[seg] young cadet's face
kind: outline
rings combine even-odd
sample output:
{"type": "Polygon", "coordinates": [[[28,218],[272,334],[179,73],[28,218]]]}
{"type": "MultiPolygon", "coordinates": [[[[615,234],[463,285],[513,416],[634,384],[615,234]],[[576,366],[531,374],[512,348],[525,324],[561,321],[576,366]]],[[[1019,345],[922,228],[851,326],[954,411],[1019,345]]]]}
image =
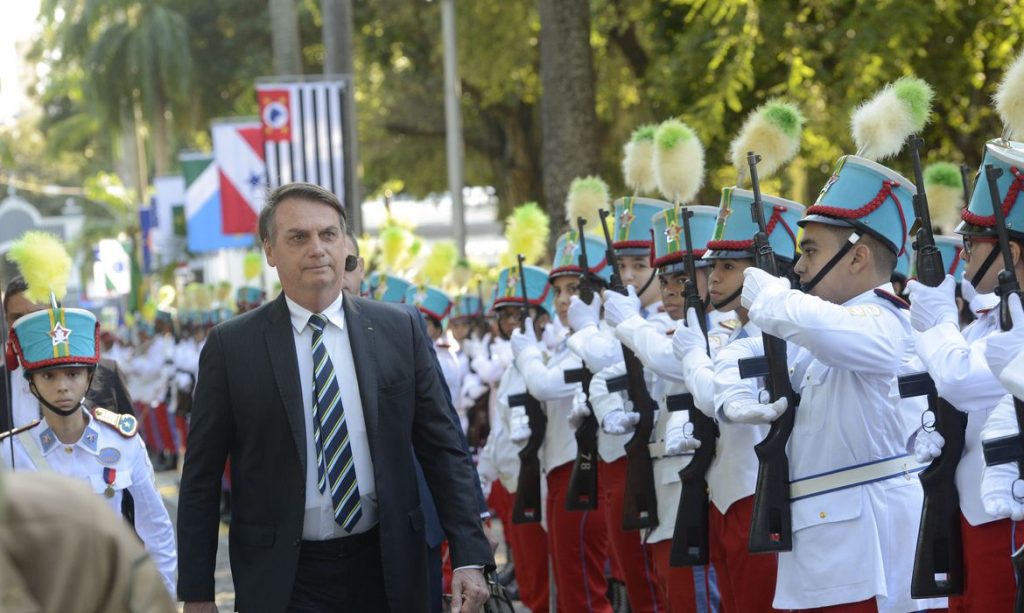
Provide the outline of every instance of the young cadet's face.
{"type": "Polygon", "coordinates": [[[452,334],[453,338],[458,342],[460,342],[468,336],[470,331],[470,323],[466,320],[458,320],[449,322],[449,330],[452,334]]]}
{"type": "MultiPolygon", "coordinates": [[[[990,255],[992,251],[1000,249],[998,243],[986,238],[981,240],[971,237],[964,237],[964,243],[965,247],[962,253],[962,257],[965,262],[964,278],[969,280],[973,283],[974,277],[984,262],[990,255]]],[[[998,284],[998,274],[1004,268],[1001,253],[989,268],[985,275],[977,284],[975,288],[979,293],[989,293],[994,292],[998,284]]],[[[1021,269],[1021,252],[1019,244],[1012,240],[1009,246],[1017,269],[1021,269]]]]}
{"type": "Polygon", "coordinates": [[[327,204],[299,198],[290,198],[280,203],[275,213],[273,235],[264,245],[268,264],[277,268],[282,287],[286,294],[294,298],[318,295],[335,294],[341,290],[344,273],[344,262],[348,251],[338,212],[327,204]]]}
{"type": "Polygon", "coordinates": [[[746,259],[713,259],[709,279],[709,291],[711,303],[717,310],[722,312],[734,310],[740,306],[740,298],[738,293],[734,299],[726,303],[721,303],[742,288],[744,278],[743,271],[752,264],[752,260],[746,259]]]}
{"type": "MultiPolygon", "coordinates": [[[[801,254],[793,269],[802,284],[810,282],[815,276],[838,252],[842,246],[841,232],[832,231],[830,227],[819,223],[807,223],[804,228],[803,236],[800,243],[801,254]]],[[[845,302],[845,297],[849,292],[844,286],[847,280],[843,263],[852,258],[852,249],[823,279],[812,288],[810,294],[831,302],[839,304],[845,302]]]]}
{"type": "Polygon", "coordinates": [[[578,294],[579,286],[579,278],[575,275],[564,275],[554,279],[551,284],[554,292],[554,299],[556,313],[559,319],[564,326],[568,326],[567,312],[570,304],[571,297],[578,294]]]}
{"type": "Polygon", "coordinates": [[[5,314],[8,329],[21,317],[30,313],[46,309],[46,307],[40,304],[32,302],[26,297],[24,292],[15,294],[8,297],[5,314]]]}
{"type": "Polygon", "coordinates": [[[60,409],[67,410],[77,405],[86,394],[89,384],[88,369],[83,367],[65,367],[52,369],[32,374],[32,381],[43,399],[60,409]]]}
{"type": "MultiPolygon", "coordinates": [[[[674,320],[684,319],[686,315],[685,310],[685,284],[688,279],[688,274],[681,272],[665,273],[659,274],[659,286],[662,305],[668,315],[674,320]]],[[[708,293],[708,281],[707,268],[697,268],[696,273],[696,282],[698,293],[702,300],[706,300],[708,293]]]]}
{"type": "Polygon", "coordinates": [[[657,301],[660,293],[658,286],[654,282],[647,284],[655,273],[648,256],[625,256],[619,256],[620,275],[625,286],[633,286],[637,292],[646,284],[646,288],[640,296],[641,303],[644,307],[657,301]]]}

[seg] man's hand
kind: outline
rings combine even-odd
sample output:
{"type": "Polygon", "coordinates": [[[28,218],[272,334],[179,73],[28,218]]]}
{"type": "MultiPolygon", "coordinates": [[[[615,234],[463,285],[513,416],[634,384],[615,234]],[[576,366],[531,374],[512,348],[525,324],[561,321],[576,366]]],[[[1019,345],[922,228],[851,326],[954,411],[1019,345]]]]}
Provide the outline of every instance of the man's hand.
{"type": "Polygon", "coordinates": [[[627,294],[625,295],[607,289],[604,293],[605,321],[614,328],[630,317],[640,314],[641,304],[635,289],[631,286],[627,286],[627,294]]]}
{"type": "Polygon", "coordinates": [[[723,408],[724,412],[729,419],[735,422],[753,424],[770,424],[780,417],[788,407],[788,399],[784,396],[771,403],[762,403],[754,401],[732,401],[725,404],[723,408]]]}
{"type": "Polygon", "coordinates": [[[707,341],[700,327],[699,317],[695,309],[689,308],[685,320],[678,321],[672,339],[673,351],[677,359],[682,360],[693,350],[698,349],[702,352],[706,352],[707,341]]]}
{"type": "Polygon", "coordinates": [[[591,301],[589,304],[585,302],[575,295],[570,298],[570,304],[567,315],[570,328],[575,332],[579,331],[591,326],[597,326],[600,318],[600,313],[602,302],[600,295],[595,292],[591,301]]]}
{"type": "Polygon", "coordinates": [[[451,608],[452,613],[476,613],[481,611],[483,604],[489,599],[489,592],[485,578],[481,569],[471,568],[460,568],[453,571],[451,586],[452,597],[451,608]]]}
{"type": "Polygon", "coordinates": [[[984,467],[981,485],[981,497],[986,513],[993,517],[1000,518],[1009,518],[1015,521],[1024,520],[1024,505],[1014,495],[1014,488],[1020,489],[1024,483],[1018,483],[1019,477],[1017,466],[1013,463],[997,465],[984,467]]]}
{"type": "Polygon", "coordinates": [[[604,419],[602,426],[605,432],[612,435],[622,435],[634,431],[639,421],[640,417],[638,413],[631,411],[627,412],[621,409],[616,409],[607,414],[604,419]]]}
{"type": "Polygon", "coordinates": [[[590,415],[591,411],[587,404],[586,395],[582,392],[578,392],[574,397],[572,406],[569,413],[568,418],[569,423],[573,430],[578,429],[586,418],[590,415]]]}
{"type": "Polygon", "coordinates": [[[218,609],[215,603],[211,601],[209,602],[186,602],[183,609],[184,613],[218,613],[218,609]]]}
{"type": "Polygon", "coordinates": [[[681,427],[669,428],[666,433],[665,440],[665,455],[678,455],[689,452],[693,452],[701,447],[701,441],[692,436],[693,426],[691,422],[687,422],[681,427]]]}
{"type": "Polygon", "coordinates": [[[955,299],[955,280],[952,276],[947,274],[942,283],[936,287],[929,287],[915,280],[910,280],[907,284],[907,289],[911,304],[910,315],[912,327],[919,332],[924,332],[943,323],[950,323],[958,328],[959,316],[955,299]]]}
{"type": "Polygon", "coordinates": [[[1009,331],[993,333],[986,338],[985,357],[992,372],[998,379],[1002,376],[1007,366],[1024,348],[1024,308],[1022,308],[1020,296],[1013,293],[1008,300],[1008,305],[1012,323],[1012,327],[1009,331]]]}
{"type": "Polygon", "coordinates": [[[752,304],[762,295],[771,296],[792,289],[788,279],[774,276],[753,266],[744,269],[744,281],[741,296],[741,305],[745,308],[750,309],[752,304]]]}
{"type": "Polygon", "coordinates": [[[921,430],[916,435],[914,441],[914,452],[915,458],[918,462],[923,463],[930,462],[941,455],[945,440],[939,432],[933,430],[929,431],[921,430]]]}

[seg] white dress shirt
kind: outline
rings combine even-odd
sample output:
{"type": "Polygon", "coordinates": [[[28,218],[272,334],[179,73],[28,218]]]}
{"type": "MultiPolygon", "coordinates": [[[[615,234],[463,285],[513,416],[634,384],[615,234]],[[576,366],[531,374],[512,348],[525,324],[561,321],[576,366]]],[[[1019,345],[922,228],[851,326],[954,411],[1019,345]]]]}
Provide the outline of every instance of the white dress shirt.
{"type": "MultiPolygon", "coordinates": [[[[377,500],[375,493],[374,470],[350,342],[345,326],[342,293],[338,298],[321,313],[329,321],[324,330],[324,344],[333,365],[340,389],[361,502],[362,514],[351,534],[367,531],[378,523],[377,500]]],[[[307,324],[312,313],[286,296],[286,301],[291,318],[302,394],[306,448],[306,484],[305,517],[302,536],[304,540],[326,540],[350,535],[336,522],[329,487],[323,493],[318,490],[318,475],[313,433],[313,417],[312,398],[314,391],[312,347],[313,329],[307,324]]]]}

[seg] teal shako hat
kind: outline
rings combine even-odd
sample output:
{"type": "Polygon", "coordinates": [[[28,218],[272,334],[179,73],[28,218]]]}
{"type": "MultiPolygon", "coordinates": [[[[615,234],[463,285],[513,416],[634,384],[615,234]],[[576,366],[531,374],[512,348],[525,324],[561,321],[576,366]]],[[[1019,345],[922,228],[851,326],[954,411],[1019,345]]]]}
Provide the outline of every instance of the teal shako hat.
{"type": "Polygon", "coordinates": [[[420,285],[410,285],[406,291],[405,302],[414,305],[425,315],[439,322],[447,318],[452,308],[452,299],[443,291],[435,287],[420,285]]]}
{"type": "MultiPolygon", "coordinates": [[[[653,264],[662,273],[674,273],[685,271],[684,258],[687,254],[685,238],[683,231],[684,226],[676,208],[667,208],[653,217],[655,257],[653,264]]],[[[713,236],[718,215],[718,208],[704,205],[685,206],[694,215],[689,219],[695,264],[699,267],[706,266],[710,263],[701,260],[707,251],[707,245],[713,236]]]]}
{"type": "MultiPolygon", "coordinates": [[[[523,268],[526,281],[527,300],[532,305],[544,309],[549,315],[554,313],[553,305],[554,299],[548,282],[549,272],[542,268],[526,264],[523,268]]],[[[518,266],[503,269],[499,274],[496,288],[496,293],[492,308],[496,309],[506,306],[515,306],[522,305],[523,299],[518,266]]]]}
{"type": "Polygon", "coordinates": [[[76,308],[51,307],[45,310],[33,312],[18,319],[13,325],[9,334],[10,352],[8,356],[8,365],[12,370],[20,363],[26,375],[46,369],[75,366],[95,366],[99,360],[99,325],[95,316],[87,310],[76,308]],[[11,353],[15,359],[12,365],[11,353]]]}
{"type": "Polygon", "coordinates": [[[671,202],[645,197],[624,197],[617,199],[614,203],[613,247],[619,255],[636,256],[648,256],[653,263],[654,237],[653,217],[659,213],[673,206],[671,202]]]}
{"type": "Polygon", "coordinates": [[[964,236],[977,237],[995,237],[996,231],[991,196],[985,173],[986,166],[991,165],[1003,171],[996,183],[999,191],[998,199],[1001,203],[1010,237],[1024,240],[1024,168],[1024,143],[1000,139],[994,139],[987,143],[979,173],[975,182],[969,205],[961,214],[962,220],[954,232],[964,236]]]}
{"type": "Polygon", "coordinates": [[[452,321],[483,317],[485,312],[483,304],[478,296],[467,294],[463,294],[455,297],[452,308],[450,318],[452,321]]]}
{"type": "MultiPolygon", "coordinates": [[[[708,252],[704,255],[704,259],[744,259],[753,257],[753,237],[759,231],[752,216],[754,192],[736,187],[723,188],[712,238],[707,243],[708,252]]],[[[788,261],[796,259],[798,222],[804,213],[804,206],[794,201],[774,196],[762,195],[762,208],[770,244],[778,258],[788,261]]]]}
{"type": "MultiPolygon", "coordinates": [[[[580,236],[577,230],[571,229],[561,235],[557,240],[553,266],[549,274],[549,280],[568,274],[582,275],[582,268],[580,262],[582,251],[580,236]]],[[[583,237],[587,252],[589,272],[599,278],[606,284],[610,281],[611,268],[606,259],[605,254],[606,245],[603,240],[589,233],[585,233],[583,237]]]]}
{"type": "Polygon", "coordinates": [[[408,291],[412,284],[398,277],[389,274],[374,272],[369,276],[370,295],[373,299],[385,302],[398,303],[404,302],[408,291]]]}

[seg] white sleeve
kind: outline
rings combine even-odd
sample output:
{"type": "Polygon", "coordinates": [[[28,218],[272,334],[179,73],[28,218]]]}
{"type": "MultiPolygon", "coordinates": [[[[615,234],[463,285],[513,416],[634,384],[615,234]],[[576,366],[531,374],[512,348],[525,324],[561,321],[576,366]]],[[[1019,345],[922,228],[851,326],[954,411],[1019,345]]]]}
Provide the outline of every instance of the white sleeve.
{"type": "Polygon", "coordinates": [[[714,361],[714,404],[717,418],[722,421],[732,423],[721,408],[731,401],[752,402],[757,402],[759,389],[755,379],[744,379],[740,377],[738,361],[745,358],[757,357],[763,355],[763,344],[761,338],[752,338],[748,337],[731,342],[719,351],[714,361]]]}
{"type": "Polygon", "coordinates": [[[696,408],[709,417],[715,417],[715,382],[714,361],[703,351],[695,348],[685,355],[682,364],[683,376],[687,390],[692,394],[696,408]]]}
{"type": "Polygon", "coordinates": [[[603,420],[611,411],[624,409],[624,401],[622,392],[608,392],[607,380],[624,375],[626,371],[624,362],[609,367],[595,374],[591,381],[589,392],[589,400],[599,424],[603,424],[603,420]]]}
{"type": "Polygon", "coordinates": [[[1014,407],[1013,396],[1009,394],[1004,394],[987,418],[981,433],[982,440],[987,440],[1017,434],[1019,430],[1014,407]]]}
{"type": "Polygon", "coordinates": [[[885,375],[895,373],[902,362],[905,349],[912,340],[896,315],[887,307],[871,302],[848,306],[837,305],[796,290],[788,290],[772,295],[764,293],[751,306],[749,317],[764,333],[776,336],[804,348],[825,365],[861,373],[885,375]]]}
{"type": "Polygon", "coordinates": [[[935,383],[938,394],[960,410],[966,412],[992,409],[1004,393],[1002,387],[989,368],[984,353],[984,340],[969,344],[960,331],[952,324],[943,323],[915,336],[915,350],[935,383]]]}
{"type": "Polygon", "coordinates": [[[682,365],[675,356],[672,345],[671,337],[653,323],[638,315],[629,318],[615,328],[615,337],[633,351],[647,369],[665,379],[678,383],[685,383],[682,365]]]}
{"type": "Polygon", "coordinates": [[[163,577],[166,586],[173,599],[175,595],[175,579],[177,560],[174,530],[166,508],[156,487],[154,471],[141,438],[136,436],[131,443],[139,445],[135,461],[132,467],[132,483],[128,488],[133,497],[135,506],[135,528],[145,547],[163,577]]]}
{"type": "Polygon", "coordinates": [[[621,344],[614,338],[611,328],[603,323],[599,326],[590,326],[571,335],[568,340],[567,345],[584,363],[592,373],[596,373],[622,360],[621,344]]]}
{"type": "Polygon", "coordinates": [[[578,383],[565,383],[564,370],[576,367],[580,364],[573,365],[571,360],[564,360],[558,364],[552,365],[545,364],[542,353],[539,347],[528,347],[521,352],[515,362],[526,383],[529,393],[536,399],[543,402],[570,397],[578,391],[578,383]]]}
{"type": "Polygon", "coordinates": [[[1011,361],[1003,371],[1000,377],[1000,381],[1012,394],[1018,398],[1024,399],[1024,351],[1022,351],[1011,361]]]}

